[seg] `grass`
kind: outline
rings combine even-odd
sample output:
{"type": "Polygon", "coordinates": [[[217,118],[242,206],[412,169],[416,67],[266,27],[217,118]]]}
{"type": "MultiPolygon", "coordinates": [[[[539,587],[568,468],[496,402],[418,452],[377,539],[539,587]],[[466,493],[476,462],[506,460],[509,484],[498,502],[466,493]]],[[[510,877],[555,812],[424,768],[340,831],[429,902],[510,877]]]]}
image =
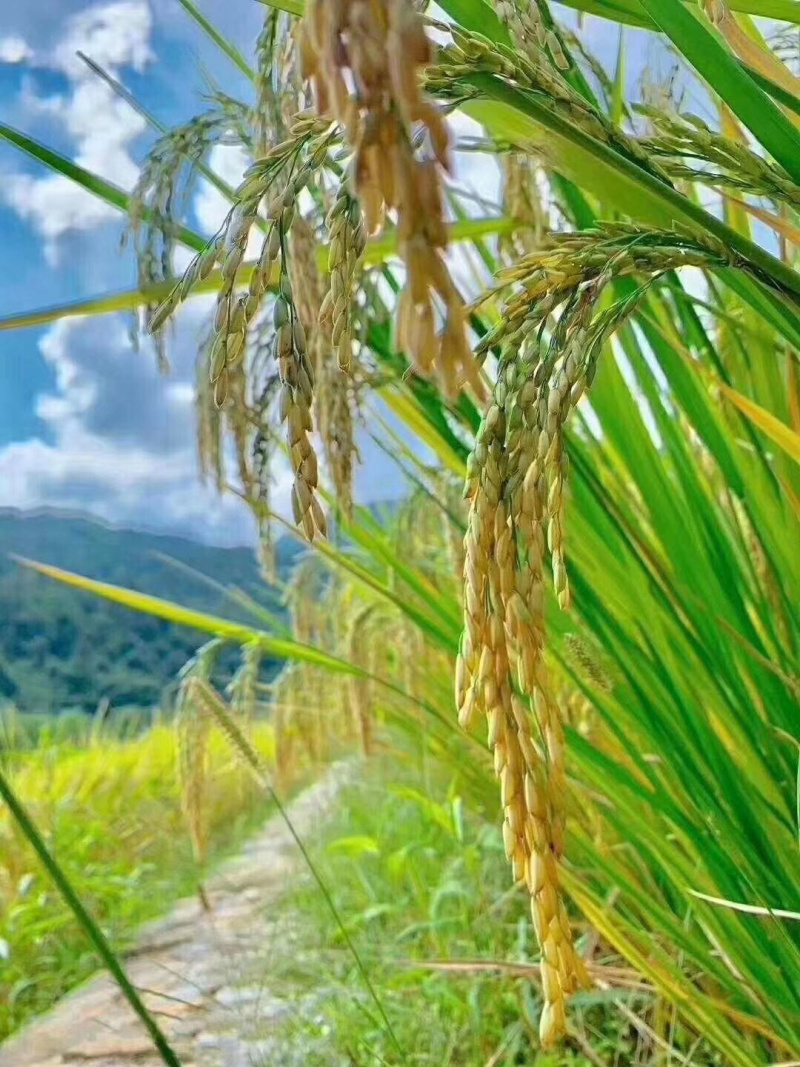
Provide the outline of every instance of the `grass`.
{"type": "MultiPolygon", "coordinates": [[[[509,888],[502,868],[503,847],[496,821],[468,809],[455,784],[438,772],[434,780],[423,781],[412,761],[398,774],[396,751],[374,760],[341,796],[333,822],[310,844],[339,910],[348,916],[349,933],[360,945],[403,1051],[402,1063],[444,1066],[491,1063],[497,1067],[575,1067],[611,1063],[622,1066],[658,1061],[657,1033],[666,1005],[606,943],[594,944],[593,957],[609,986],[574,996],[569,1035],[563,1048],[554,1053],[538,1050],[537,1025],[541,1002],[537,976],[535,935],[526,914],[524,891],[509,888]]],[[[290,1047],[311,1047],[320,1067],[350,1062],[365,1065],[396,1062],[381,1025],[372,1017],[345,948],[331,932],[327,912],[310,882],[282,903],[278,913],[294,934],[290,958],[277,951],[268,981],[299,1008],[284,1037],[290,1047]]],[[[721,1062],[703,1041],[694,1043],[691,1062],[699,1067],[721,1062]]],[[[584,950],[597,937],[578,919],[579,943],[584,950]]]]}
{"type": "MultiPolygon", "coordinates": [[[[530,60],[508,45],[514,34],[482,0],[441,0],[464,31],[435,74],[431,90],[478,121],[499,156],[509,147],[535,157],[538,170],[530,189],[546,224],[559,232],[542,256],[549,278],[490,240],[514,222],[500,205],[476,229],[454,228],[471,271],[472,331],[485,338],[489,406],[465,389],[455,400],[415,373],[389,329],[401,284],[391,230],[370,245],[363,295],[361,373],[426,454],[379,432],[417,488],[395,516],[337,515],[336,539],[316,542],[301,572],[320,580],[293,589],[291,638],[35,564],[46,575],[129,607],[294,661],[273,690],[277,770],[316,771],[333,755],[361,743],[384,753],[347,800],[326,851],[324,882],[366,962],[408,1063],[682,1063],[760,1067],[791,1060],[800,1045],[800,927],[784,915],[798,900],[798,615],[798,373],[800,286],[795,253],[754,229],[741,201],[798,225],[798,132],[701,14],[678,0],[572,4],[663,29],[728,148],[719,159],[697,125],[689,149],[657,136],[639,143],[624,90],[624,45],[608,86],[567,54],[559,66],[542,49],[530,60]],[[506,647],[511,609],[534,663],[543,655],[567,728],[568,829],[561,879],[581,953],[595,985],[572,996],[564,1052],[543,1052],[537,1037],[538,955],[525,894],[508,886],[497,787],[485,743],[487,706],[467,733],[457,728],[451,689],[465,599],[479,643],[469,669],[511,722],[513,690],[534,688],[487,641],[506,647]],[[487,558],[467,570],[470,590],[464,599],[457,554],[468,516],[452,490],[467,472],[487,558]],[[549,517],[551,547],[564,540],[574,607],[564,612],[535,564],[549,517]],[[498,502],[517,503],[538,449],[545,474],[528,482],[531,515],[509,506],[497,524],[498,502]],[[613,252],[607,219],[623,220],[634,264],[613,252]],[[487,330],[513,318],[522,333],[502,351],[487,330]],[[569,458],[564,517],[556,512],[564,466],[557,460],[562,445],[569,458]],[[567,395],[580,404],[564,428],[567,395]]],[[[321,989],[322,1021],[301,1022],[329,1062],[393,1063],[395,1054],[319,896],[309,890],[294,902],[308,954],[290,961],[296,992],[321,989]]],[[[238,491],[261,521],[273,517],[251,491],[252,422],[278,425],[283,417],[260,376],[259,339],[236,366],[238,396],[263,397],[259,410],[203,408],[217,457],[233,443],[243,472],[238,491]]],[[[514,822],[555,819],[509,756],[516,727],[507,725],[503,751],[493,730],[513,853],[533,846],[514,822]]],[[[309,189],[306,221],[324,231],[324,193],[339,183],[342,153],[311,152],[299,139],[288,152],[309,189]]],[[[290,88],[265,76],[280,59],[288,22],[268,11],[255,88],[265,115],[300,107],[290,88]]],[[[542,681],[537,692],[519,693],[532,738],[524,768],[548,781],[562,746],[545,724],[542,681]]],[[[126,199],[39,144],[3,130],[20,148],[122,208],[126,199]]],[[[155,244],[176,238],[200,250],[201,236],[164,227],[155,195],[142,214],[155,244]]],[[[153,304],[152,290],[105,299],[102,309],[153,304]]],[[[241,70],[241,63],[192,2],[183,5],[241,70]]],[[[548,46],[572,50],[542,2],[548,46]]],[[[84,856],[75,822],[62,850],[69,867],[84,856]]],[[[191,296],[189,280],[152,279],[157,291],[191,296]]],[[[8,326],[76,313],[75,306],[15,318],[8,326]]],[[[273,313],[272,274],[263,277],[266,324],[273,313]]],[[[738,26],[757,42],[757,28],[740,11],[738,26]]],[[[290,227],[293,210],[281,191],[282,226],[290,227]]],[[[532,887],[536,906],[552,903],[542,886],[532,887]]],[[[233,211],[228,256],[242,215],[233,211]]],[[[281,240],[281,272],[293,249],[281,240]]],[[[284,292],[278,326],[293,302],[284,292]]],[[[284,141],[278,118],[269,143],[284,141]]]]}
{"type": "MultiPolygon", "coordinates": [[[[43,838],[114,948],[121,953],[133,943],[139,925],[165,912],[174,901],[195,891],[204,874],[195,862],[183,821],[175,771],[176,745],[174,729],[159,725],[141,736],[127,741],[100,738],[91,744],[43,744],[38,749],[4,756],[4,773],[36,822],[43,838]]],[[[27,841],[5,811],[0,812],[0,936],[4,951],[0,964],[0,1039],[35,1014],[50,1007],[57,998],[97,968],[97,957],[52,883],[41,870],[27,841]]],[[[268,806],[262,793],[243,780],[221,736],[212,735],[209,762],[212,773],[206,800],[209,823],[209,868],[230,852],[264,819],[268,806]]],[[[272,742],[271,728],[264,726],[257,731],[258,746],[268,752],[272,742]]]]}

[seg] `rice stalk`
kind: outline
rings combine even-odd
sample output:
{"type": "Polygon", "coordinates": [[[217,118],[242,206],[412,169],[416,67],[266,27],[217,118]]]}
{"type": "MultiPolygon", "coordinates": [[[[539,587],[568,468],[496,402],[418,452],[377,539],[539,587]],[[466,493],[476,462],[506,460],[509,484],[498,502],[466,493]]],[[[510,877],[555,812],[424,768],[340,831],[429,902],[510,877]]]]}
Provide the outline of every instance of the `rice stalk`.
{"type": "MultiPolygon", "coordinates": [[[[158,139],[148,155],[130,197],[128,233],[123,237],[123,245],[130,236],[136,257],[139,287],[143,289],[173,276],[172,260],[175,243],[173,218],[179,215],[192,188],[197,169],[212,146],[220,140],[225,128],[226,116],[218,111],[208,111],[165,133],[158,139]]],[[[164,338],[159,332],[153,336],[160,368],[165,371],[168,366],[164,338]]],[[[156,313],[157,307],[151,306],[144,310],[147,321],[156,313]]],[[[134,325],[138,329],[138,316],[134,325]]]]}
{"type": "Polygon", "coordinates": [[[254,152],[257,158],[266,155],[271,145],[283,141],[288,134],[292,118],[301,108],[301,89],[292,29],[292,20],[284,12],[267,7],[264,14],[264,24],[256,42],[256,98],[250,116],[250,125],[253,132],[254,152]]]}
{"type": "Polygon", "coordinates": [[[230,706],[242,725],[242,729],[246,732],[254,719],[259,705],[258,694],[259,675],[262,659],[262,649],[259,642],[251,641],[242,648],[240,664],[229,685],[230,706]]]}
{"type": "Polygon", "coordinates": [[[553,248],[530,253],[499,277],[519,284],[519,289],[506,300],[502,320],[482,343],[503,345],[493,400],[483,419],[467,468],[466,496],[471,503],[465,546],[464,591],[464,632],[456,673],[456,699],[461,724],[467,728],[478,713],[486,718],[504,810],[504,841],[515,879],[525,881],[530,892],[533,919],[542,951],[542,979],[545,1001],[540,1026],[542,1044],[550,1044],[566,1031],[565,998],[585,982],[585,970],[572,945],[570,926],[560,894],[556,861],[563,851],[566,788],[563,729],[554,685],[542,657],[546,642],[543,565],[548,550],[559,607],[569,608],[570,593],[565,560],[564,491],[567,463],[563,435],[565,420],[592,381],[602,346],[662,272],[681,265],[742,266],[724,247],[698,245],[693,239],[616,226],[594,233],[560,234],[553,248]],[[597,313],[602,293],[615,278],[646,270],[650,277],[633,295],[597,313]],[[563,305],[549,339],[544,336],[549,315],[563,305]]]}
{"type": "MultiPolygon", "coordinates": [[[[348,679],[348,692],[350,708],[362,752],[366,758],[374,752],[373,705],[373,687],[369,678],[359,675],[354,675],[348,679]]],[[[374,603],[364,606],[351,617],[347,638],[348,654],[351,661],[368,670],[373,666],[366,655],[371,651],[371,645],[367,638],[367,628],[376,610],[374,603]]]]}
{"type": "MultiPolygon", "coordinates": [[[[273,460],[278,451],[278,441],[270,420],[270,409],[280,389],[280,381],[277,372],[268,372],[256,400],[254,414],[256,425],[251,448],[251,491],[254,502],[253,510],[256,518],[258,538],[257,553],[262,572],[267,580],[274,584],[277,579],[275,551],[272,524],[270,520],[272,474],[273,460]]],[[[272,331],[266,344],[271,349],[272,331]]]]}
{"type": "Polygon", "coordinates": [[[700,117],[691,113],[671,114],[659,109],[639,105],[635,110],[649,120],[654,129],[653,134],[641,141],[646,151],[659,159],[660,165],[675,179],[696,182],[764,197],[796,209],[800,206],[800,188],[779,164],[755,152],[743,141],[736,140],[712,128],[700,117]]]}
{"type": "MultiPolygon", "coordinates": [[[[289,140],[271,149],[266,158],[251,167],[237,191],[237,204],[227,218],[223,233],[191,263],[181,283],[176,286],[150,322],[151,330],[157,334],[173,311],[220,259],[222,276],[207,357],[208,379],[217,408],[227,404],[245,486],[257,484],[264,497],[264,460],[268,458],[269,433],[258,425],[255,449],[256,469],[252,478],[247,460],[248,425],[246,380],[243,373],[247,336],[277,271],[277,291],[272,304],[272,350],[280,384],[278,399],[279,420],[285,424],[287,445],[295,476],[291,499],[295,518],[310,541],[317,531],[325,533],[327,521],[315,495],[317,483],[317,461],[311,441],[314,370],[307,351],[306,335],[294,301],[290,273],[290,234],[295,215],[295,201],[327,154],[330,134],[318,134],[319,124],[312,120],[296,120],[289,140]],[[250,274],[247,292],[237,297],[241,268],[250,234],[265,203],[267,216],[266,230],[255,269],[250,274]],[[298,167],[296,162],[303,150],[306,158],[298,167]],[[274,187],[279,178],[283,181],[277,192],[274,187]]],[[[259,398],[257,423],[264,419],[273,384],[268,380],[259,398]]],[[[215,442],[214,455],[219,458],[218,425],[212,417],[206,417],[207,438],[215,442]]],[[[210,397],[207,385],[200,396],[210,397]]]]}
{"type": "MultiPolygon", "coordinates": [[[[547,1047],[566,1033],[566,997],[587,982],[584,965],[574,950],[569,920],[559,890],[557,859],[563,849],[565,798],[564,741],[559,711],[542,656],[544,643],[543,526],[546,508],[540,483],[548,481],[543,465],[549,456],[548,470],[558,469],[553,484],[561,477],[561,444],[557,431],[553,436],[553,452],[545,429],[541,448],[537,434],[529,435],[532,476],[525,479],[529,492],[511,499],[511,473],[519,458],[506,446],[506,397],[516,382],[517,366],[509,352],[495,388],[495,402],[491,405],[479,431],[466,493],[472,502],[465,544],[465,628],[456,669],[456,699],[461,725],[467,728],[478,713],[485,717],[504,812],[503,839],[515,880],[526,883],[531,897],[531,914],[542,954],[541,971],[544,1005],[540,1022],[540,1040],[547,1047]]],[[[564,606],[568,595],[560,543],[554,543],[553,562],[557,592],[564,606]]]]}
{"type": "Polygon", "coordinates": [[[206,856],[208,835],[206,801],[208,765],[208,723],[198,712],[198,708],[192,699],[194,679],[210,677],[221,644],[215,640],[203,646],[182,670],[176,702],[175,716],[177,767],[181,808],[189,835],[195,861],[199,869],[203,868],[206,856]]]}
{"type": "Polygon", "coordinates": [[[502,0],[498,5],[498,14],[508,27],[513,41],[517,48],[535,61],[540,62],[544,59],[560,71],[569,69],[570,64],[565,53],[558,33],[546,5],[538,0],[502,0]]]}
{"type": "Polygon", "coordinates": [[[331,347],[336,345],[335,325],[325,320],[322,310],[324,304],[323,283],[317,264],[315,234],[305,218],[295,219],[292,237],[292,254],[290,265],[294,290],[297,295],[298,311],[306,334],[317,386],[315,393],[315,418],[322,442],[326,467],[332,483],[337,503],[347,515],[351,515],[354,466],[358,453],[354,437],[354,381],[342,371],[349,371],[352,340],[350,333],[340,338],[338,365],[333,361],[331,347]],[[346,360],[343,366],[343,354],[342,341],[346,342],[346,360]]]}
{"type": "Polygon", "coordinates": [[[349,190],[349,181],[343,179],[327,218],[327,225],[330,239],[328,268],[330,276],[330,287],[324,298],[319,312],[320,318],[329,334],[331,343],[337,354],[339,367],[344,371],[349,371],[352,354],[353,330],[351,308],[355,298],[355,285],[366,243],[366,238],[360,204],[349,190]]]}
{"type": "Polygon", "coordinates": [[[549,227],[546,207],[542,204],[542,198],[538,183],[539,171],[536,160],[531,156],[518,152],[510,151],[502,154],[501,163],[503,174],[503,214],[519,223],[514,229],[499,237],[499,249],[505,260],[515,260],[520,256],[532,251],[540,246],[549,227]]]}
{"type": "Polygon", "coordinates": [[[437,64],[428,74],[426,85],[439,96],[461,98],[470,96],[470,88],[460,79],[481,72],[491,74],[511,85],[540,94],[543,100],[567,122],[580,128],[597,140],[609,145],[653,175],[670,184],[668,174],[637,139],[626,133],[601,111],[591,105],[539,51],[531,55],[489,40],[480,34],[454,24],[449,29],[454,42],[440,52],[437,64]]]}
{"type": "Polygon", "coordinates": [[[195,365],[195,406],[196,446],[201,479],[204,483],[210,480],[219,492],[223,490],[226,478],[223,461],[224,447],[223,439],[224,421],[222,412],[214,401],[213,388],[209,376],[209,360],[213,335],[209,333],[199,345],[195,365]]]}

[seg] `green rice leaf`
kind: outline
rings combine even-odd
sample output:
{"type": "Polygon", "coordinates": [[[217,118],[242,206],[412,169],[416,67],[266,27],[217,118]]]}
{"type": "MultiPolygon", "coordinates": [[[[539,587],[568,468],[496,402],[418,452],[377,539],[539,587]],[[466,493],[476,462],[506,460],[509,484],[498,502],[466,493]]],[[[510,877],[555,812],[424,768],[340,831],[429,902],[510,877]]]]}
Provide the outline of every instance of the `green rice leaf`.
{"type": "Polygon", "coordinates": [[[763,408],[727,385],[720,386],[724,396],[742,412],[789,456],[800,464],[800,435],[763,408]]]}
{"type": "MultiPolygon", "coordinates": [[[[130,203],[128,195],[123,190],[28,136],[5,124],[0,123],[0,137],[57,173],[70,179],[91,194],[124,212],[129,210],[130,203]]],[[[196,251],[202,250],[206,243],[205,239],[188,228],[179,224],[170,227],[176,239],[196,251]]],[[[144,208],[142,213],[145,220],[157,217],[151,209],[144,208]]]]}
{"type": "Polygon", "coordinates": [[[203,31],[232,62],[250,82],[255,83],[256,79],[256,74],[237,47],[223,35],[201,11],[194,0],[178,0],[182,7],[200,27],[203,31]]]}
{"type": "MultiPolygon", "coordinates": [[[[176,277],[149,286],[62,304],[0,318],[0,331],[44,325],[62,318],[93,315],[129,310],[158,303],[167,297],[181,278],[176,277]]],[[[506,218],[482,218],[454,222],[450,228],[450,241],[472,240],[509,231],[513,224],[506,218]]],[[[397,246],[396,230],[391,229],[368,242],[364,258],[366,264],[379,264],[395,255],[397,246]]],[[[222,273],[217,269],[193,287],[192,296],[217,291],[222,273]]],[[[247,262],[242,265],[241,276],[243,286],[249,281],[255,262],[247,262]]],[[[321,269],[327,268],[328,246],[319,246],[317,257],[321,269]]],[[[198,235],[192,235],[191,247],[203,250],[206,242],[198,235]]]]}
{"type": "Polygon", "coordinates": [[[679,0],[639,0],[642,6],[694,67],[751,132],[796,181],[800,182],[800,134],[780,110],[744,70],[720,38],[701,17],[690,10],[679,0]]]}

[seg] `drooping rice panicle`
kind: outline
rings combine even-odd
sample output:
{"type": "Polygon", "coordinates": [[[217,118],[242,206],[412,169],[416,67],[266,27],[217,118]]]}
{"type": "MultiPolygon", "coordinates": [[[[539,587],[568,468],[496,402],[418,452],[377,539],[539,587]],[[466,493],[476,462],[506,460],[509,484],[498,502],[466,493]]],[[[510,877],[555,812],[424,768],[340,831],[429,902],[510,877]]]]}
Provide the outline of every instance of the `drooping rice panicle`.
{"type": "Polygon", "coordinates": [[[340,369],[349,371],[352,354],[353,332],[351,318],[351,308],[354,301],[354,285],[365,247],[366,240],[361,209],[358,201],[349,191],[349,181],[345,180],[341,184],[327,219],[330,245],[329,250],[328,268],[330,276],[330,288],[324,297],[320,311],[320,317],[327,329],[333,346],[336,352],[340,369]]]}
{"type": "Polygon", "coordinates": [[[679,266],[745,266],[732,252],[716,242],[701,242],[677,232],[648,231],[627,225],[609,225],[596,230],[555,235],[550,246],[528,254],[500,275],[500,282],[512,286],[499,323],[481,345],[503,347],[492,401],[484,416],[467,467],[466,495],[470,502],[464,566],[464,630],[456,674],[456,699],[461,723],[468,726],[478,714],[486,717],[504,809],[504,840],[515,878],[527,882],[534,921],[542,950],[542,979],[545,1001],[539,1032],[544,1045],[565,1033],[565,998],[585,981],[585,969],[572,944],[569,922],[559,889],[557,861],[564,846],[566,782],[563,729],[556,691],[543,658],[546,640],[544,560],[549,551],[556,597],[564,610],[570,599],[565,556],[564,496],[567,467],[563,431],[570,412],[591,383],[602,346],[662,274],[679,266]],[[607,306],[600,300],[614,279],[634,274],[645,278],[633,294],[607,306]]]}
{"type": "Polygon", "coordinates": [[[690,113],[671,114],[657,108],[639,106],[635,110],[649,120],[654,129],[651,136],[642,139],[642,144],[651,155],[658,158],[662,167],[675,179],[700,182],[717,187],[769,198],[796,208],[800,207],[800,188],[777,163],[755,152],[746,144],[711,128],[701,117],[690,113]]]}
{"type": "Polygon", "coordinates": [[[273,459],[277,451],[277,436],[274,431],[270,415],[271,407],[280,390],[280,380],[277,371],[268,374],[259,392],[255,406],[256,429],[252,443],[251,465],[252,473],[252,497],[255,507],[255,515],[258,533],[258,557],[262,572],[268,581],[274,582],[277,576],[274,543],[270,512],[273,459]]]}
{"type": "MultiPolygon", "coordinates": [[[[374,751],[374,688],[369,678],[355,673],[348,681],[349,706],[353,724],[359,738],[362,754],[369,757],[374,751]]],[[[371,654],[374,647],[366,631],[375,614],[375,604],[369,603],[356,612],[349,621],[348,631],[346,635],[346,647],[351,661],[366,670],[374,670],[371,654]]]]}
{"type": "MultiPolygon", "coordinates": [[[[344,373],[339,361],[334,358],[331,345],[336,343],[326,326],[322,314],[324,286],[316,258],[317,242],[312,229],[304,219],[295,221],[292,236],[292,253],[290,265],[294,290],[298,295],[298,311],[305,331],[318,388],[315,392],[315,419],[322,442],[326,466],[335,491],[338,504],[348,516],[352,509],[352,490],[355,459],[358,455],[354,437],[353,397],[354,383],[352,378],[344,373]]],[[[349,362],[350,336],[348,331],[347,341],[349,362]]]]}
{"type": "MultiPolygon", "coordinates": [[[[237,203],[226,219],[221,235],[193,260],[180,283],[175,287],[151,320],[151,330],[157,334],[179,303],[190,294],[195,284],[209,273],[219,259],[221,280],[217,293],[212,336],[208,350],[207,369],[216,405],[227,409],[245,489],[253,493],[257,476],[262,499],[266,434],[261,428],[266,406],[261,402],[254,417],[247,411],[252,402],[243,370],[248,332],[254,324],[270,287],[278,286],[273,305],[273,352],[280,382],[279,419],[286,424],[288,450],[295,476],[292,498],[294,513],[308,538],[325,530],[325,517],[314,493],[317,484],[316,459],[310,439],[314,370],[305,349],[305,332],[294,305],[288,267],[290,233],[297,199],[326,157],[331,135],[327,125],[312,117],[300,117],[294,122],[287,140],[273,147],[264,158],[250,167],[236,192],[237,203]],[[256,225],[264,232],[259,255],[248,276],[243,274],[243,262],[251,233],[256,225]],[[252,475],[247,458],[248,420],[257,423],[255,458],[260,469],[252,475]],[[246,291],[238,293],[247,280],[246,291]]],[[[213,420],[207,418],[204,432],[208,436],[213,428],[213,420]]]]}
{"type": "Polygon", "coordinates": [[[202,646],[181,672],[176,702],[175,725],[177,736],[178,777],[182,810],[189,834],[196,863],[200,866],[204,863],[207,844],[206,781],[207,774],[209,722],[200,715],[193,698],[195,681],[210,678],[220,647],[220,641],[213,640],[202,646]]]}
{"type": "Polygon", "coordinates": [[[355,154],[353,162],[354,192],[360,201],[369,234],[380,230],[387,212],[397,212],[398,248],[408,273],[397,311],[397,347],[407,351],[418,370],[425,375],[435,370],[447,393],[452,396],[467,382],[480,397],[484,388],[467,340],[464,303],[451,277],[443,255],[447,245],[441,173],[450,169],[449,134],[440,112],[421,92],[421,72],[434,58],[421,15],[408,0],[377,0],[370,4],[349,0],[334,4],[310,0],[303,20],[301,42],[304,74],[313,82],[319,114],[333,114],[343,127],[355,154]],[[427,158],[417,159],[412,143],[412,126],[418,122],[424,130],[431,152],[427,158]],[[444,314],[444,328],[437,332],[437,301],[444,314]]]}
{"type": "Polygon", "coordinates": [[[200,677],[191,677],[188,682],[189,697],[197,707],[200,718],[208,723],[215,723],[223,732],[239,757],[243,759],[250,770],[262,785],[268,785],[271,780],[269,768],[262,756],[255,748],[242,728],[241,723],[208,679],[200,677]]]}
{"type": "Polygon", "coordinates": [[[560,70],[568,69],[570,65],[563,48],[559,34],[546,6],[537,0],[502,0],[498,5],[498,14],[508,27],[515,45],[532,58],[538,61],[544,58],[560,70]]]}
{"type": "Polygon", "coordinates": [[[225,474],[223,460],[223,441],[224,419],[223,414],[214,399],[214,392],[209,373],[209,357],[213,334],[209,333],[199,345],[195,365],[195,411],[197,452],[201,478],[204,482],[210,480],[221,493],[225,483],[225,474]]]}
{"type": "Polygon", "coordinates": [[[481,72],[488,73],[516,86],[539,93],[564,120],[579,127],[596,139],[609,144],[662,180],[669,182],[669,177],[638,140],[625,132],[601,111],[591,106],[564,78],[558,69],[538,51],[530,55],[510,47],[491,42],[480,34],[453,24],[451,28],[453,44],[442,50],[436,66],[428,75],[427,84],[436,94],[446,98],[457,92],[462,97],[465,91],[464,79],[481,72]]]}
{"type": "Polygon", "coordinates": [[[272,144],[285,140],[294,116],[302,109],[300,81],[292,29],[293,20],[284,12],[267,7],[264,17],[264,24],[256,42],[256,98],[250,117],[257,157],[265,155],[272,144]]]}
{"type": "Polygon", "coordinates": [[[259,701],[258,694],[258,684],[263,652],[261,644],[255,640],[242,647],[240,664],[230,683],[229,690],[230,705],[239,720],[240,728],[246,733],[249,726],[256,713],[259,701]]]}
{"type": "Polygon", "coordinates": [[[325,156],[330,138],[326,123],[307,115],[297,115],[286,140],[272,146],[264,157],[256,161],[245,173],[243,180],[235,191],[235,204],[224,221],[219,233],[190,263],[182,277],[149,320],[150,333],[157,336],[175,310],[193,291],[197,283],[206,279],[219,263],[221,277],[216,316],[222,326],[214,325],[217,333],[229,325],[238,334],[244,314],[244,297],[240,313],[230,298],[234,290],[247,281],[250,285],[247,322],[252,320],[270,280],[269,269],[273,261],[267,250],[275,252],[275,238],[270,250],[267,232],[258,263],[248,275],[240,277],[249,234],[254,226],[267,230],[264,207],[289,193],[290,199],[304,188],[325,156]],[[302,156],[304,160],[297,169],[292,169],[302,156]]]}
{"type": "Polygon", "coordinates": [[[499,250],[506,259],[514,259],[541,246],[548,223],[547,213],[538,184],[538,167],[534,157],[518,152],[509,151],[500,156],[503,173],[503,214],[519,224],[512,231],[500,235],[498,241],[499,250]]]}
{"type": "Polygon", "coordinates": [[[310,542],[317,532],[326,534],[326,519],[315,493],[318,480],[317,459],[309,435],[313,427],[311,410],[313,402],[314,372],[307,349],[305,333],[295,305],[287,265],[287,247],[293,209],[293,200],[283,202],[276,220],[281,252],[278,292],[273,307],[273,320],[275,332],[274,355],[281,384],[279,396],[279,415],[286,428],[286,440],[294,476],[291,497],[294,518],[310,542]]]}
{"type": "MultiPolygon", "coordinates": [[[[225,116],[218,111],[212,109],[163,134],[151,149],[130,196],[129,231],[137,263],[137,281],[140,288],[146,288],[171,277],[173,273],[172,261],[175,244],[174,236],[175,222],[196,178],[197,167],[224,132],[225,116]]],[[[164,369],[168,365],[162,335],[156,332],[154,339],[159,363],[164,369]]],[[[145,308],[145,320],[150,320],[156,311],[156,305],[145,308]]]]}

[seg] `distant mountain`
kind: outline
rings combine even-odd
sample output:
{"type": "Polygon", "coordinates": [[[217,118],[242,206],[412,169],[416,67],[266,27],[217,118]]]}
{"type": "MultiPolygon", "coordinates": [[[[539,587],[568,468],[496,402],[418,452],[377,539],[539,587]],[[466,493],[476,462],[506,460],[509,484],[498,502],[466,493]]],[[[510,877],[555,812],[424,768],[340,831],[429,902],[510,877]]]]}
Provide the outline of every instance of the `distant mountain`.
{"type": "MultiPolygon", "coordinates": [[[[55,712],[68,708],[94,709],[104,696],[115,706],[151,707],[159,703],[165,689],[205,636],[116,606],[26,570],[8,556],[17,554],[222,616],[252,623],[254,617],[219,586],[235,586],[273,610],[279,606],[276,592],[263,581],[251,548],[217,548],[182,538],[111,527],[91,519],[56,511],[26,512],[0,508],[0,700],[11,700],[23,711],[55,712]]],[[[278,575],[287,574],[300,549],[295,541],[284,539],[278,543],[278,575]]]]}

